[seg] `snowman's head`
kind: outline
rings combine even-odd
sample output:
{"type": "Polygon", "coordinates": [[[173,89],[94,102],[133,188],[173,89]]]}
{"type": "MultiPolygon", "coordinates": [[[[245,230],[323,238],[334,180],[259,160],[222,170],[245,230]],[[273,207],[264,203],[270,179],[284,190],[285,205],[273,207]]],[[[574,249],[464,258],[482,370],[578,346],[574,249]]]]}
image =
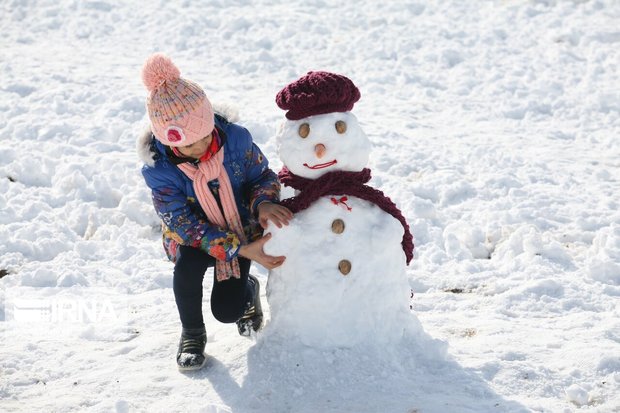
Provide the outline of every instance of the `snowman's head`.
{"type": "Polygon", "coordinates": [[[360,126],[355,115],[350,112],[333,112],[312,116],[297,120],[288,120],[283,123],[276,136],[279,156],[283,163],[293,174],[310,179],[315,179],[327,172],[336,171],[361,171],[368,163],[371,146],[370,142],[360,126]]]}
{"type": "Polygon", "coordinates": [[[277,134],[278,152],[283,163],[294,174],[305,178],[315,179],[327,172],[336,171],[360,171],[367,165],[370,149],[370,143],[359,125],[356,117],[350,112],[361,95],[354,83],[345,76],[328,72],[310,72],[283,88],[276,97],[276,102],[280,108],[286,110],[286,120],[277,134]]]}

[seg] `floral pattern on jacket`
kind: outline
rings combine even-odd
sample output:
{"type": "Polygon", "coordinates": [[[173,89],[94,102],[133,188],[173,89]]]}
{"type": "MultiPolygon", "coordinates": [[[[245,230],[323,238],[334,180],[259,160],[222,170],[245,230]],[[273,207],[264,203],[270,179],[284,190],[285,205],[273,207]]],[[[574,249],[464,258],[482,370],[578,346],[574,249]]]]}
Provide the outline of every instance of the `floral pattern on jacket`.
{"type": "MultiPolygon", "coordinates": [[[[241,244],[238,236],[233,232],[210,223],[197,200],[192,181],[172,162],[166,151],[166,147],[151,136],[151,151],[155,153],[155,166],[144,165],[142,171],[145,181],[151,190],[154,207],[163,224],[163,241],[165,252],[171,261],[176,261],[179,244],[201,249],[217,259],[229,261],[236,257],[241,244]]],[[[276,174],[269,168],[267,159],[253,142],[250,133],[244,128],[216,115],[215,120],[216,126],[223,136],[224,164],[229,177],[246,238],[250,242],[262,236],[262,229],[257,219],[257,206],[264,201],[279,202],[280,187],[276,174]]],[[[217,180],[209,182],[209,187],[217,187],[217,180]]]]}

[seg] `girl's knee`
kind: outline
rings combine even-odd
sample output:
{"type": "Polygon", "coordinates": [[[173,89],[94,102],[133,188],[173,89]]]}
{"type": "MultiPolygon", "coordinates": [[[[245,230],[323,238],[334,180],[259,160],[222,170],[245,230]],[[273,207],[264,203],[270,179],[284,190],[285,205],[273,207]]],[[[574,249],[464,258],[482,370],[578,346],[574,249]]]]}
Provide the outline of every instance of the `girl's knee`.
{"type": "Polygon", "coordinates": [[[232,323],[237,321],[243,314],[243,305],[234,306],[230,304],[223,305],[219,305],[211,301],[211,308],[213,316],[221,323],[232,323]]]}

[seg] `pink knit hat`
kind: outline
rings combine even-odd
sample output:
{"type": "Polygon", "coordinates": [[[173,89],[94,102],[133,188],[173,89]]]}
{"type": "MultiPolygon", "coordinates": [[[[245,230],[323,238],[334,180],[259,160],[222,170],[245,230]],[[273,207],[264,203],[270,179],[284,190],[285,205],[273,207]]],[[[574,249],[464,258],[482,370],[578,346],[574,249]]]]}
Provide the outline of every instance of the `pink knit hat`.
{"type": "Polygon", "coordinates": [[[180,71],[168,57],[160,53],[156,53],[149,57],[142,68],[142,78],[143,82],[150,93],[147,99],[146,105],[151,123],[151,129],[157,139],[165,145],[176,147],[189,145],[203,138],[212,132],[214,128],[214,113],[211,104],[202,88],[195,83],[180,77],[180,71]]]}

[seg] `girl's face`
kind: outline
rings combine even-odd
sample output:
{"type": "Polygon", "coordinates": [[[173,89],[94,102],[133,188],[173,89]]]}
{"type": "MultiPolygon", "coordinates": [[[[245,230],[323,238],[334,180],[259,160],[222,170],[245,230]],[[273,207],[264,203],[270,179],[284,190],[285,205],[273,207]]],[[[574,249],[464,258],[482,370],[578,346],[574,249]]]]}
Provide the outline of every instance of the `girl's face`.
{"type": "Polygon", "coordinates": [[[210,134],[201,139],[202,140],[197,141],[190,145],[185,146],[177,147],[178,151],[183,155],[190,158],[199,159],[203,155],[204,155],[212,140],[212,132],[210,134]]]}

